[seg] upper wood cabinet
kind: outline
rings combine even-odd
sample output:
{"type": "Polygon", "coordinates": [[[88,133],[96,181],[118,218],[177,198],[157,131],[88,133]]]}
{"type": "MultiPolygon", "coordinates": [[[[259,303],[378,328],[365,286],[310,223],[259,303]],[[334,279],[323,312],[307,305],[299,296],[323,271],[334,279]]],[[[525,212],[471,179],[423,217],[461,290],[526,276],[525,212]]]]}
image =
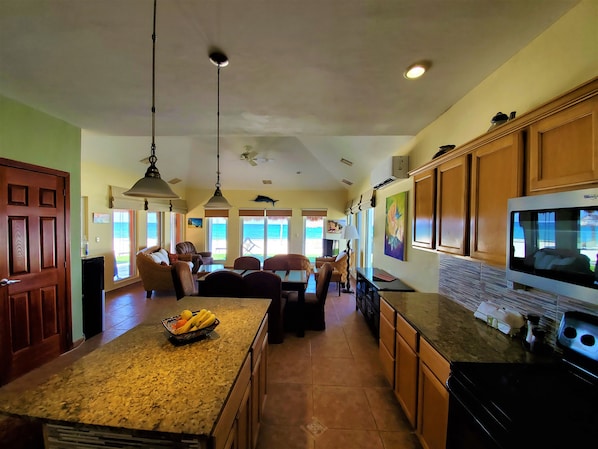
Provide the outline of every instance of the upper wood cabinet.
{"type": "Polygon", "coordinates": [[[469,155],[465,154],[440,164],[437,168],[437,189],[436,222],[437,249],[450,253],[462,255],[468,255],[469,221],[469,155]]]}
{"type": "Polygon", "coordinates": [[[471,175],[470,220],[470,256],[494,264],[505,264],[506,251],[507,213],[507,202],[509,198],[523,196],[523,137],[522,132],[514,132],[481,146],[472,152],[471,175]]]}
{"type": "Polygon", "coordinates": [[[527,187],[527,194],[537,194],[572,188],[583,188],[589,185],[598,183],[598,95],[580,103],[557,112],[531,124],[529,128],[529,179],[527,187]]]}
{"type": "Polygon", "coordinates": [[[431,249],[435,249],[435,234],[436,180],[436,169],[430,169],[414,175],[414,196],[415,200],[414,205],[413,230],[413,246],[431,249]]]}
{"type": "Polygon", "coordinates": [[[598,186],[598,77],[501,126],[410,172],[414,180],[414,196],[412,246],[472,257],[496,265],[505,266],[508,198],[598,186]]]}

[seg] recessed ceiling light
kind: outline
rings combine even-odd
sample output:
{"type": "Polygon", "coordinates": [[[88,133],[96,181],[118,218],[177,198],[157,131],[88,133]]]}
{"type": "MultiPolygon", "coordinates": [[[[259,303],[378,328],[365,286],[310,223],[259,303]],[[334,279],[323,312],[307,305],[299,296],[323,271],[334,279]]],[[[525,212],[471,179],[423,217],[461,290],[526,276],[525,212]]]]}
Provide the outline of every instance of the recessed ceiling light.
{"type": "Polygon", "coordinates": [[[408,79],[415,79],[419,78],[430,68],[431,64],[429,61],[422,61],[417,63],[416,63],[409,66],[404,73],[404,77],[408,79]]]}

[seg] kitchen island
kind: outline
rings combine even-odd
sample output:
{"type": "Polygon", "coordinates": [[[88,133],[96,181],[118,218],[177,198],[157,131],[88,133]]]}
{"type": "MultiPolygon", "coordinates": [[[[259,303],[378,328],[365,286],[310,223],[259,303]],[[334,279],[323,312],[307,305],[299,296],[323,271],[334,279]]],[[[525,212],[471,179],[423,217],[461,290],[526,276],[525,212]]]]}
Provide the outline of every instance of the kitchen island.
{"type": "Polygon", "coordinates": [[[262,351],[267,343],[267,310],[271,300],[253,299],[186,297],[161,312],[164,316],[150,316],[140,325],[68,366],[42,384],[26,392],[12,392],[8,389],[0,389],[0,413],[40,420],[44,423],[45,447],[98,447],[108,441],[110,447],[141,447],[202,448],[223,447],[229,435],[228,420],[234,420],[238,410],[230,408],[231,402],[245,400],[255,362],[252,352],[262,351]],[[209,338],[184,345],[174,345],[167,337],[160,320],[179,314],[185,308],[193,311],[205,308],[215,313],[221,323],[209,338]],[[71,440],[69,445],[59,440],[71,440]]]}

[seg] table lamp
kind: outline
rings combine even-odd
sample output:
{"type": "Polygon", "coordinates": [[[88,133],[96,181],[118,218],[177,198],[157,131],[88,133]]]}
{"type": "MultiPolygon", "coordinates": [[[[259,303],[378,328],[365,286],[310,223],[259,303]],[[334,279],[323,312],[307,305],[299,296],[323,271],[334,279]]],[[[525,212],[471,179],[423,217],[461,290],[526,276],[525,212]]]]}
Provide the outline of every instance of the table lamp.
{"type": "Polygon", "coordinates": [[[347,277],[344,290],[343,288],[343,293],[355,293],[351,289],[349,277],[350,271],[350,250],[351,252],[350,243],[351,239],[358,239],[359,237],[358,231],[354,225],[348,225],[343,228],[342,233],[342,238],[347,240],[347,250],[346,248],[347,256],[347,277]]]}

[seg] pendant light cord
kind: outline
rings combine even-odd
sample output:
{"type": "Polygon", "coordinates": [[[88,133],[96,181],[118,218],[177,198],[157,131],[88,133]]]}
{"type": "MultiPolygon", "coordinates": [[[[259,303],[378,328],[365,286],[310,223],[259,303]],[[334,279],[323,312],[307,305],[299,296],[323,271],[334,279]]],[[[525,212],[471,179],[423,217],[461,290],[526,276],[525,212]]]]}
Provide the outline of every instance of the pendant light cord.
{"type": "Polygon", "coordinates": [[[152,115],[152,132],[151,155],[149,159],[151,165],[156,163],[157,159],[155,155],[155,151],[156,147],[155,142],[155,111],[156,113],[155,104],[155,75],[156,33],[156,20],[157,0],[154,0],[153,28],[152,39],[152,105],[151,109],[152,115]]]}
{"type": "Polygon", "coordinates": [[[219,162],[220,156],[219,152],[220,140],[220,74],[221,66],[219,63],[218,67],[217,88],[217,180],[216,187],[219,188],[220,186],[220,160],[219,162]]]}

